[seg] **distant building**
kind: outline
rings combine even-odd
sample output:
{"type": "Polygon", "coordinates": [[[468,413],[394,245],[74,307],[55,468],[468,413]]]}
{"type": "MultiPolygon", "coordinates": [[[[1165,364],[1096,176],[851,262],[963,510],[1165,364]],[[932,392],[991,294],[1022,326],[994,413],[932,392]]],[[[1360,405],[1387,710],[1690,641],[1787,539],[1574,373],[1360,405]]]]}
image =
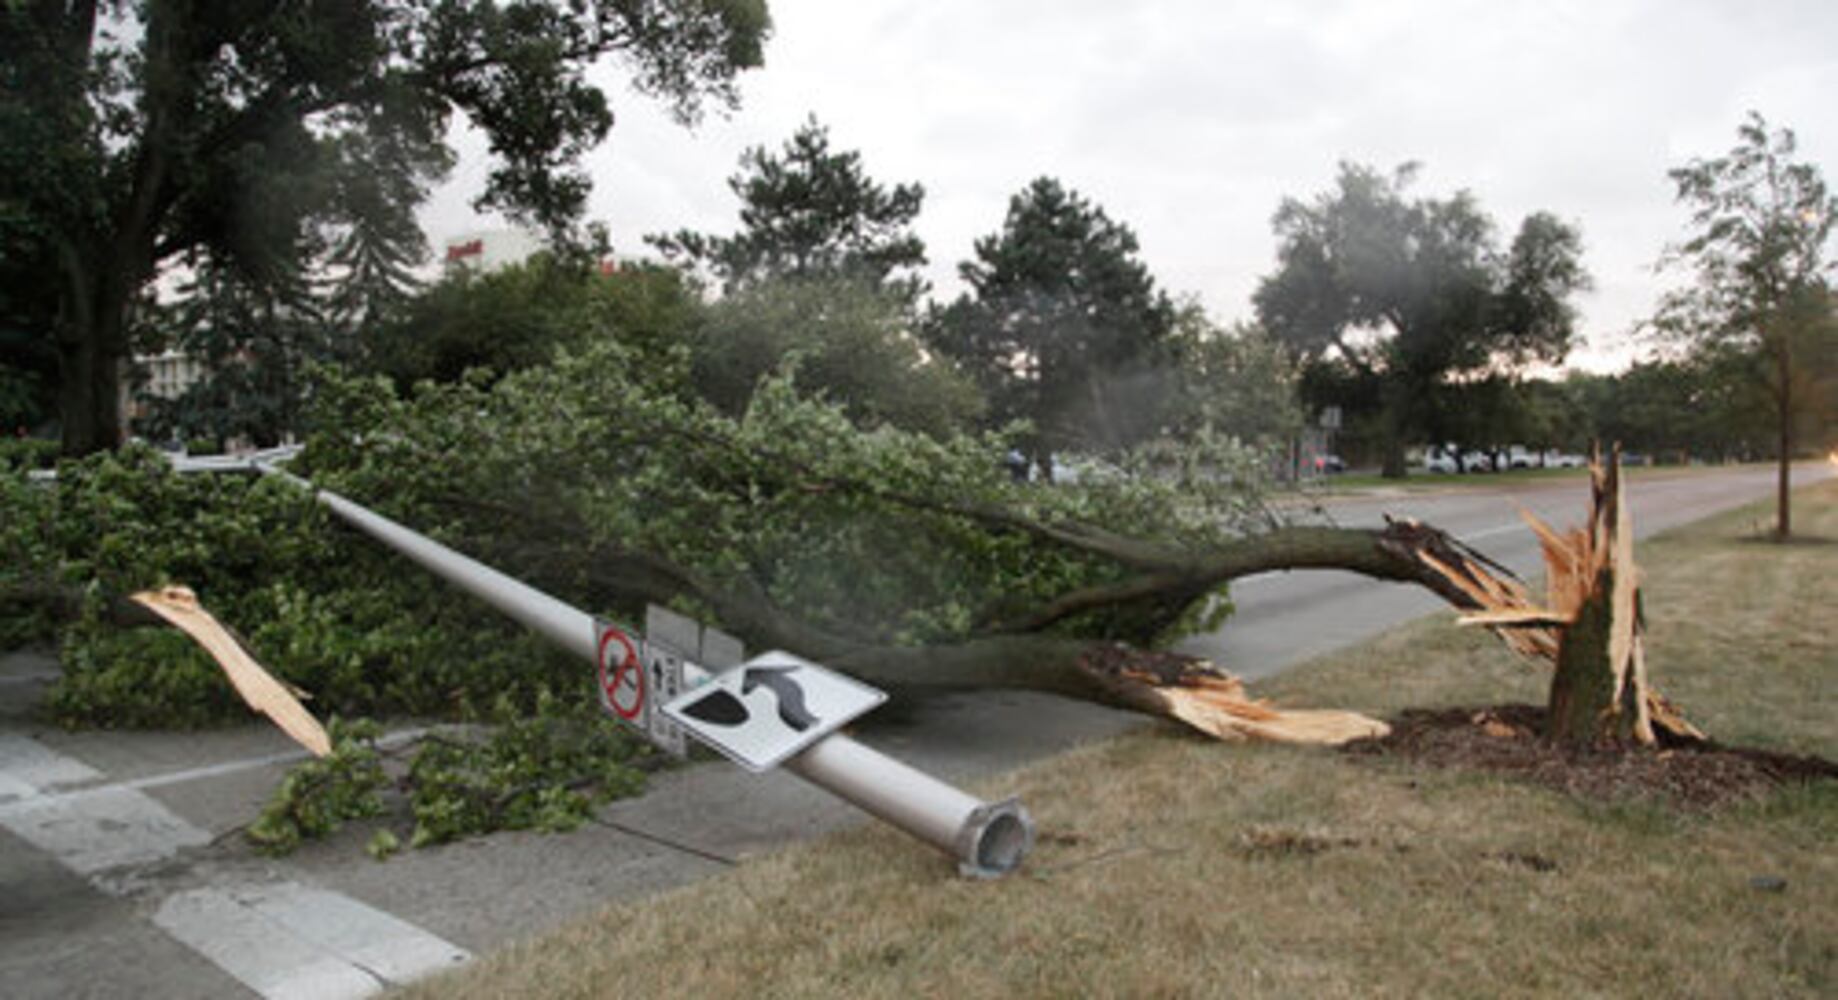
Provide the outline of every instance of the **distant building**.
{"type": "Polygon", "coordinates": [[[479,273],[490,273],[522,262],[543,248],[544,244],[540,237],[527,230],[507,228],[466,233],[447,240],[444,246],[443,263],[450,270],[464,268],[479,273]]]}
{"type": "MultiPolygon", "coordinates": [[[[542,238],[531,231],[513,228],[469,232],[445,241],[442,262],[449,271],[464,268],[476,274],[486,274],[521,263],[547,247],[542,238]]],[[[616,274],[622,265],[610,254],[597,262],[597,272],[604,277],[616,274]]]]}
{"type": "Polygon", "coordinates": [[[159,354],[147,355],[136,354],[128,361],[134,373],[121,381],[119,413],[124,434],[131,432],[132,422],[147,417],[149,408],[144,401],[148,397],[171,401],[178,399],[192,385],[205,376],[205,365],[197,358],[169,348],[159,354]]]}
{"type": "Polygon", "coordinates": [[[145,372],[145,393],[158,399],[175,400],[204,375],[204,366],[198,359],[171,349],[156,355],[143,355],[134,357],[134,363],[145,372]]]}

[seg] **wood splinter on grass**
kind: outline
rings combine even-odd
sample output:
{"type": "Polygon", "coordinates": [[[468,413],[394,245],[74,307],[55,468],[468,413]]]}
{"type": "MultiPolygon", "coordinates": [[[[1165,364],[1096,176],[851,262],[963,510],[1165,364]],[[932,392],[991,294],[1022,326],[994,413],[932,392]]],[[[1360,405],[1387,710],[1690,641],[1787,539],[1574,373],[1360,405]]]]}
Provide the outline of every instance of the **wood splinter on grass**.
{"type": "Polygon", "coordinates": [[[331,753],[330,739],[324,728],[300,703],[288,688],[266,671],[217,620],[202,608],[193,592],[184,586],[170,586],[157,591],[144,591],[131,595],[131,600],[147,608],[190,636],[216,660],[242,698],[252,709],[269,717],[277,727],[314,755],[324,757],[331,753]]]}
{"type": "Polygon", "coordinates": [[[1389,735],[1390,727],[1382,721],[1349,711],[1277,709],[1266,700],[1249,698],[1241,680],[1202,659],[1112,646],[1092,651],[1080,661],[1081,669],[1101,682],[1120,700],[1146,711],[1174,718],[1221,741],[1238,742],[1255,739],[1289,743],[1337,745],[1359,739],[1389,735]]]}

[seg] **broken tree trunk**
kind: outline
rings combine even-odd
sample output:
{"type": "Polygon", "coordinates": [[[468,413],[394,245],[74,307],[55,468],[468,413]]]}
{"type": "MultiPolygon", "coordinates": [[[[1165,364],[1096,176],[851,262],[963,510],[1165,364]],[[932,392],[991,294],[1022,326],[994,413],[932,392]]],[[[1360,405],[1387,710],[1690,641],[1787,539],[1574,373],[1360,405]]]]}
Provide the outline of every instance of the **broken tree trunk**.
{"type": "Polygon", "coordinates": [[[1591,468],[1592,498],[1589,523],[1584,535],[1589,544],[1566,562],[1588,575],[1564,583],[1581,598],[1559,643],[1549,701],[1549,735],[1560,743],[1578,748],[1602,742],[1654,744],[1656,740],[1647,708],[1649,693],[1645,672],[1638,592],[1638,568],[1634,565],[1631,520],[1623,492],[1618,448],[1604,468],[1598,455],[1591,468]]]}
{"type": "MultiPolygon", "coordinates": [[[[1521,654],[1549,661],[1555,667],[1548,702],[1548,736],[1560,744],[1576,748],[1606,745],[1656,745],[1663,736],[1674,740],[1702,740],[1704,735],[1652,688],[1647,677],[1638,568],[1634,562],[1631,517],[1622,486],[1618,448],[1605,464],[1598,452],[1591,464],[1591,503],[1586,527],[1560,534],[1526,510],[1520,514],[1540,537],[1546,563],[1547,591],[1543,607],[1535,605],[1524,587],[1498,580],[1466,588],[1484,610],[1463,616],[1461,623],[1488,627],[1521,654]]],[[[1462,567],[1464,579],[1489,575],[1484,568],[1462,567]]],[[[1455,571],[1443,564],[1438,571],[1455,571]]]]}

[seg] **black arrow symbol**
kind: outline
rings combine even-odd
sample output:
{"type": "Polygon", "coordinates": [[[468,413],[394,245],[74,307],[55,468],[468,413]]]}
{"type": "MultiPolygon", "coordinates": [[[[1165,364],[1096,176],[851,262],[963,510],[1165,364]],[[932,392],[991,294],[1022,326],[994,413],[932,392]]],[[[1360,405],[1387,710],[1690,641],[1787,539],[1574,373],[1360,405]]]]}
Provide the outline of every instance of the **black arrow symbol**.
{"type": "Polygon", "coordinates": [[[799,668],[793,667],[776,668],[754,667],[746,669],[742,684],[742,695],[749,693],[758,686],[763,685],[772,691],[779,704],[779,718],[792,730],[802,732],[820,720],[810,713],[805,705],[803,689],[786,675],[799,668]]]}
{"type": "Polygon", "coordinates": [[[684,714],[711,724],[729,727],[740,725],[750,719],[750,714],[744,704],[727,690],[718,688],[702,698],[687,705],[681,710],[684,714]]]}

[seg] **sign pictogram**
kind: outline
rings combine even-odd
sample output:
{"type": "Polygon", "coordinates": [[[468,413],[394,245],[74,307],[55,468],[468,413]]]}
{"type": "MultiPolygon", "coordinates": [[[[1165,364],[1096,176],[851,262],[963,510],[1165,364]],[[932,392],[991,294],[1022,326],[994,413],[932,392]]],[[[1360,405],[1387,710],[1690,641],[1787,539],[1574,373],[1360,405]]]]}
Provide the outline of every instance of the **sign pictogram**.
{"type": "Polygon", "coordinates": [[[645,668],[636,642],[618,627],[595,620],[598,663],[597,679],[602,706],[617,719],[643,731],[647,731],[648,688],[645,668]]]}
{"type": "Polygon", "coordinates": [[[766,771],[885,701],[886,693],[785,652],[771,652],[742,663],[683,695],[662,704],[662,711],[699,739],[753,772],[766,771]]]}

